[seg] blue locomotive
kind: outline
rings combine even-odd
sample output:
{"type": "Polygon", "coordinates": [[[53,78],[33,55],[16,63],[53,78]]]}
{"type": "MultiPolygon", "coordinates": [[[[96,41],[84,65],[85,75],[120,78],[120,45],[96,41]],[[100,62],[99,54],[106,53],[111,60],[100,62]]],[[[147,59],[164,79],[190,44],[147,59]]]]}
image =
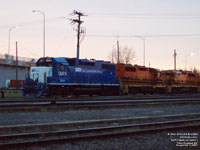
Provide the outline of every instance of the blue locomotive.
{"type": "Polygon", "coordinates": [[[61,57],[42,57],[36,62],[36,66],[30,68],[28,75],[24,84],[22,93],[25,97],[25,95],[31,95],[38,96],[45,95],[49,96],[58,95],[91,95],[95,94],[102,95],[118,95],[119,93],[120,85],[117,80],[116,75],[116,65],[112,63],[105,61],[92,60],[84,59],[71,58],[61,57]]]}

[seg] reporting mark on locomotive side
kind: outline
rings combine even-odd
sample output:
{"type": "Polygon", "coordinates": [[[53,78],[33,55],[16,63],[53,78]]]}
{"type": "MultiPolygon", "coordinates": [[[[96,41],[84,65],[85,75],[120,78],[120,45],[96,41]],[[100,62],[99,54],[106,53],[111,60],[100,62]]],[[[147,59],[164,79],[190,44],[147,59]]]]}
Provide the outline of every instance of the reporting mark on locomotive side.
{"type": "Polygon", "coordinates": [[[58,74],[58,76],[67,76],[67,72],[61,71],[59,71],[58,74]]]}
{"type": "Polygon", "coordinates": [[[99,70],[91,70],[80,68],[75,68],[75,72],[79,72],[88,73],[97,73],[102,74],[103,72],[99,70]]]}

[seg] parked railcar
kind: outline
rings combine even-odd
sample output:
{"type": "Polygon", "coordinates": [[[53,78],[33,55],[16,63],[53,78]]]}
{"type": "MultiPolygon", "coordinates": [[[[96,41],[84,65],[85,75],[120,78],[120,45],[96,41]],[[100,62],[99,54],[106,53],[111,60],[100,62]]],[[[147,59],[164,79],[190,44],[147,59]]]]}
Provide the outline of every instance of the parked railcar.
{"type": "Polygon", "coordinates": [[[120,84],[118,82],[116,76],[116,65],[112,63],[104,61],[98,61],[92,60],[71,58],[59,57],[58,58],[52,57],[43,57],[38,60],[35,67],[31,67],[28,75],[25,82],[23,91],[23,95],[38,95],[36,96],[46,95],[50,96],[55,95],[77,95],[84,94],[91,95],[95,94],[104,95],[118,95],[119,93],[120,84]]]}

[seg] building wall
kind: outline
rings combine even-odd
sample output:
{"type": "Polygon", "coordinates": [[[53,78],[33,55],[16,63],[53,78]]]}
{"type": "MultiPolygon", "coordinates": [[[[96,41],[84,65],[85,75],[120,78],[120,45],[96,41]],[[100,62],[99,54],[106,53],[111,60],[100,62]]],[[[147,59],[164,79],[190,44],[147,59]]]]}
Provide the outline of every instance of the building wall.
{"type": "MultiPolygon", "coordinates": [[[[10,65],[0,64],[0,88],[5,87],[6,87],[6,80],[16,80],[16,67],[12,65],[10,65]]],[[[26,69],[29,67],[20,66],[19,68],[18,66],[18,80],[25,80],[26,69]]]]}
{"type": "MultiPolygon", "coordinates": [[[[0,53],[0,88],[5,87],[6,87],[6,81],[9,80],[16,80],[16,58],[14,56],[2,55],[0,53]]],[[[18,67],[18,80],[25,80],[26,70],[32,66],[36,66],[35,65],[36,60],[35,59],[20,57],[18,57],[18,63],[17,61],[18,67]]]]}

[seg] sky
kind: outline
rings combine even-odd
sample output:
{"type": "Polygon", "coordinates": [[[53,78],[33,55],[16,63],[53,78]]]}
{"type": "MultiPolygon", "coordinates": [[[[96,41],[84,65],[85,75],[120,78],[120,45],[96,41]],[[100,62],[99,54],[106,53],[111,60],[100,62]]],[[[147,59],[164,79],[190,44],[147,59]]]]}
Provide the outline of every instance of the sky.
{"type": "Polygon", "coordinates": [[[0,54],[5,55],[8,51],[8,41],[9,29],[13,26],[18,26],[10,31],[10,54],[15,56],[15,43],[18,42],[18,50],[19,56],[25,57],[38,58],[43,56],[43,15],[37,12],[33,13],[32,10],[39,10],[45,13],[46,19],[45,37],[46,37],[45,49],[46,56],[55,57],[76,57],[76,25],[72,25],[69,19],[76,17],[72,15],[74,9],[87,15],[81,18],[85,22],[81,25],[85,29],[86,34],[80,46],[80,58],[104,60],[108,60],[108,54],[116,45],[118,38],[121,48],[126,46],[133,49],[136,55],[131,62],[134,64],[143,65],[143,41],[140,37],[145,38],[145,65],[160,69],[174,69],[174,62],[173,53],[175,48],[177,53],[177,69],[185,69],[186,65],[188,70],[195,68],[200,69],[199,57],[200,57],[200,0],[110,0],[53,0],[0,0],[0,54]]]}

